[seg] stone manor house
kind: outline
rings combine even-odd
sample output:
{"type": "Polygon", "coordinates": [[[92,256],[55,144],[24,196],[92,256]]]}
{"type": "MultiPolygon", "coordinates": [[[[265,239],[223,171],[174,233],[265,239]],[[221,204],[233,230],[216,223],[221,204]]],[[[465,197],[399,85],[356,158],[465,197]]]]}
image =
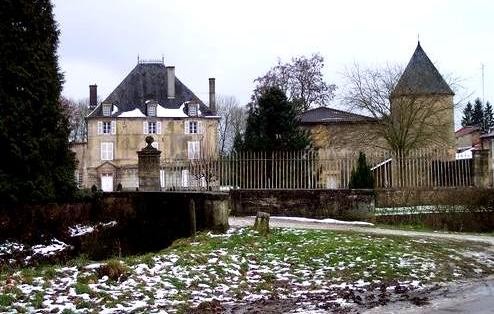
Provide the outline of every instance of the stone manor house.
{"type": "MultiPolygon", "coordinates": [[[[216,116],[215,99],[215,78],[209,78],[209,106],[205,105],[194,93],[175,76],[175,66],[166,66],[162,61],[139,61],[135,67],[103,102],[97,104],[97,85],[90,85],[90,113],[87,117],[88,134],[86,143],[74,143],[72,147],[78,162],[77,175],[79,186],[88,188],[94,185],[105,191],[114,191],[120,183],[123,189],[134,190],[139,186],[137,172],[137,152],[145,146],[145,137],[151,135],[155,139],[153,146],[161,151],[161,160],[173,159],[188,161],[217,154],[218,125],[220,117],[216,116]]],[[[167,176],[177,176],[178,181],[183,174],[166,172],[167,176]]],[[[165,172],[161,171],[162,181],[165,172]]]]}

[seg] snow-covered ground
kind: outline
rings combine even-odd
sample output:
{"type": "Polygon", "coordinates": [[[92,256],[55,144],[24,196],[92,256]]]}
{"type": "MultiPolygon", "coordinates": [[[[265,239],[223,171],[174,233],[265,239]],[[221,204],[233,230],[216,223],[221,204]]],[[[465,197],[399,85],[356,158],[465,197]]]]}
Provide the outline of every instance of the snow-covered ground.
{"type": "Polygon", "coordinates": [[[320,313],[340,309],[351,309],[362,305],[375,306],[426,289],[429,282],[449,280],[453,271],[460,278],[486,274],[494,271],[492,254],[486,251],[480,261],[469,255],[473,248],[466,250],[462,245],[421,239],[406,239],[311,230],[275,229],[269,237],[265,238],[248,228],[232,228],[225,235],[199,234],[194,240],[180,241],[170,248],[160,253],[127,258],[121,262],[83,263],[78,266],[41,269],[27,281],[22,271],[14,272],[0,281],[0,295],[6,295],[12,298],[10,304],[2,309],[14,313],[20,308],[31,313],[41,306],[45,312],[69,310],[82,313],[91,312],[109,313],[122,312],[180,312],[193,307],[206,308],[216,306],[222,309],[252,306],[259,311],[267,304],[275,304],[281,312],[302,313],[320,313]],[[470,269],[480,269],[483,273],[471,272],[470,269]]]}
{"type": "MultiPolygon", "coordinates": [[[[328,218],[324,219],[315,219],[299,217],[272,216],[274,218],[278,220],[282,220],[295,221],[307,223],[315,223],[334,224],[347,225],[360,226],[364,226],[368,227],[370,226],[374,226],[374,224],[368,222],[354,221],[345,221],[328,218]]],[[[250,216],[253,217],[255,216],[250,216]]]]}

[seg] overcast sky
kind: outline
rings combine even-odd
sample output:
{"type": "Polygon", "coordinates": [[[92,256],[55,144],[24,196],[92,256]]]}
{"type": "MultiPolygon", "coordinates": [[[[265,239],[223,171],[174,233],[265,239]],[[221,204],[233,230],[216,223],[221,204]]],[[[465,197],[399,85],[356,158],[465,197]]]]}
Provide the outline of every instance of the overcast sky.
{"type": "MultiPolygon", "coordinates": [[[[266,0],[232,1],[195,1],[121,0],[117,1],[89,0],[55,0],[55,14],[61,30],[59,51],[61,67],[65,74],[64,95],[75,99],[88,97],[88,84],[97,83],[99,96],[105,98],[136,65],[138,53],[142,59],[159,59],[164,56],[165,64],[176,66],[176,75],[203,100],[207,101],[208,77],[216,77],[217,93],[236,96],[242,104],[248,102],[255,78],[263,74],[281,58],[284,62],[294,56],[309,55],[318,51],[325,59],[324,75],[327,81],[341,86],[341,71],[355,62],[367,65],[383,64],[387,62],[406,64],[415,49],[418,33],[423,48],[442,74],[451,74],[462,77],[464,86],[475,96],[482,97],[481,64],[485,64],[485,97],[487,101],[494,93],[494,22],[494,1],[411,0],[407,1],[310,1],[270,1],[266,0]]],[[[330,104],[338,108],[338,100],[330,104]]]]}

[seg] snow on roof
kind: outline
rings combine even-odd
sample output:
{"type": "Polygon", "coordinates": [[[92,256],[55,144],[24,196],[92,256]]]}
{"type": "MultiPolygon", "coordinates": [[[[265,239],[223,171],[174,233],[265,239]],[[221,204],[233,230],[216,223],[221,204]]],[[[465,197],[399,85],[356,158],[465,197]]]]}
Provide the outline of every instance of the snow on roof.
{"type": "Polygon", "coordinates": [[[468,159],[472,159],[473,157],[473,153],[474,147],[470,147],[472,148],[469,148],[460,152],[457,152],[456,155],[456,160],[468,159]]]}
{"type": "Polygon", "coordinates": [[[141,109],[136,108],[133,110],[124,112],[117,116],[119,117],[123,117],[127,118],[132,117],[147,117],[139,110],[141,109]]]}
{"type": "Polygon", "coordinates": [[[113,115],[117,113],[119,109],[118,108],[116,105],[113,105],[113,109],[111,114],[113,115]]]}
{"type": "Polygon", "coordinates": [[[184,102],[179,108],[173,109],[165,108],[158,104],[157,107],[156,113],[157,117],[170,117],[174,118],[179,117],[189,117],[185,114],[184,110],[185,104],[184,102]]]}
{"type": "MultiPolygon", "coordinates": [[[[186,118],[190,117],[184,112],[185,105],[186,107],[187,102],[185,102],[178,108],[166,108],[157,103],[156,110],[156,118],[186,118]]],[[[141,109],[136,108],[132,110],[120,113],[117,117],[126,118],[135,118],[146,117],[146,115],[142,113],[141,109]]],[[[220,116],[214,115],[202,116],[202,112],[200,110],[198,117],[203,118],[220,118],[220,116]]]]}

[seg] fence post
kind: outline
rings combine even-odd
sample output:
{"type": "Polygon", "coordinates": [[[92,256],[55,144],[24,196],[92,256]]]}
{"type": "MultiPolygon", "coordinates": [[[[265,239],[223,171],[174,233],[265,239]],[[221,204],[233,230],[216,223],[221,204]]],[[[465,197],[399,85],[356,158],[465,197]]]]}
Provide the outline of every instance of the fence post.
{"type": "Polygon", "coordinates": [[[487,187],[492,186],[492,176],[489,170],[489,150],[475,150],[471,153],[473,153],[473,174],[474,186],[483,188],[487,187]]]}

